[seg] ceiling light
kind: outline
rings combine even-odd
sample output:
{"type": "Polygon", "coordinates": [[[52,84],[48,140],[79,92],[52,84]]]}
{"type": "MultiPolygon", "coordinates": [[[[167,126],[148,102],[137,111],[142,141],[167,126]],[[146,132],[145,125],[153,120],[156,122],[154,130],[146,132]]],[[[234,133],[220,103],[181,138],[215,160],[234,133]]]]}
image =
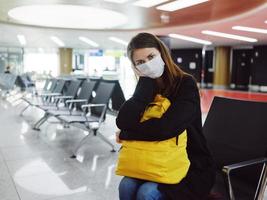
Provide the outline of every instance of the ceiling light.
{"type": "Polygon", "coordinates": [[[139,0],[135,2],[134,1],[133,5],[147,8],[155,6],[168,1],[170,0],[139,0]]]}
{"type": "Polygon", "coordinates": [[[199,4],[209,1],[210,0],[178,0],[171,2],[157,7],[158,10],[170,11],[174,11],[185,8],[199,4]]]}
{"type": "Polygon", "coordinates": [[[212,43],[212,42],[196,38],[183,35],[177,34],[169,34],[169,38],[170,37],[174,38],[188,41],[202,44],[207,45],[211,45],[212,43]]]}
{"type": "Polygon", "coordinates": [[[203,33],[203,34],[215,36],[226,38],[238,40],[249,42],[257,42],[257,39],[247,37],[236,35],[230,34],[219,32],[212,31],[206,30],[201,32],[203,33]]]}
{"type": "Polygon", "coordinates": [[[19,41],[22,46],[26,45],[26,39],[24,35],[17,35],[17,37],[19,41]]]}
{"type": "Polygon", "coordinates": [[[118,3],[125,3],[130,0],[103,0],[107,2],[118,3]]]}
{"type": "Polygon", "coordinates": [[[95,42],[85,37],[80,36],[79,39],[80,40],[94,47],[98,47],[99,45],[95,42]]]}
{"type": "Polygon", "coordinates": [[[233,26],[232,29],[237,30],[245,31],[249,32],[262,33],[267,34],[267,29],[254,28],[250,27],[240,26],[233,26]]]}
{"type": "Polygon", "coordinates": [[[121,39],[114,37],[109,37],[109,39],[115,42],[122,44],[126,46],[128,45],[128,42],[125,41],[121,39]]]}
{"type": "Polygon", "coordinates": [[[38,48],[38,50],[40,53],[44,53],[44,49],[42,48],[38,48]]]}
{"type": "Polygon", "coordinates": [[[64,42],[57,37],[55,36],[51,36],[50,39],[59,46],[62,47],[64,47],[65,46],[64,42]]]}
{"type": "Polygon", "coordinates": [[[129,20],[125,15],[115,11],[106,9],[86,6],[72,5],[68,5],[54,4],[52,5],[32,5],[17,7],[9,10],[8,15],[14,20],[19,23],[49,27],[69,28],[80,29],[100,29],[111,28],[123,25],[129,20]]]}

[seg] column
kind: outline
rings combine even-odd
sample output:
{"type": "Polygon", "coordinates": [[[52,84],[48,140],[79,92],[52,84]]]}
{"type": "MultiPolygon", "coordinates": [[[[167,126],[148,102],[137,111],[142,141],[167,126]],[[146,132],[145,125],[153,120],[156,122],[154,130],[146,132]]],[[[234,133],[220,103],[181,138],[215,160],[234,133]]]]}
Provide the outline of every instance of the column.
{"type": "Polygon", "coordinates": [[[69,74],[72,72],[72,49],[70,48],[61,48],[59,49],[60,63],[60,75],[64,75],[69,74]]]}
{"type": "Polygon", "coordinates": [[[213,83],[213,88],[216,89],[225,89],[229,87],[230,81],[230,47],[216,47],[215,50],[215,67],[213,83]]]}

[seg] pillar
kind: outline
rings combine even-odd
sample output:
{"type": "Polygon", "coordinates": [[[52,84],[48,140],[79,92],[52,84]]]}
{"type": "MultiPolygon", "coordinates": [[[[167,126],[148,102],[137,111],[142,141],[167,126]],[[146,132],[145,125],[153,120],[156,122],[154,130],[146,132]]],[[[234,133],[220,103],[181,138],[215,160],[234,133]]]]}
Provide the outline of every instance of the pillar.
{"type": "Polygon", "coordinates": [[[230,47],[216,47],[215,50],[215,67],[213,83],[213,87],[216,89],[225,89],[229,87],[230,81],[230,47]]]}
{"type": "Polygon", "coordinates": [[[59,49],[60,63],[60,75],[64,75],[69,74],[72,72],[72,49],[70,48],[61,48],[59,49]]]}

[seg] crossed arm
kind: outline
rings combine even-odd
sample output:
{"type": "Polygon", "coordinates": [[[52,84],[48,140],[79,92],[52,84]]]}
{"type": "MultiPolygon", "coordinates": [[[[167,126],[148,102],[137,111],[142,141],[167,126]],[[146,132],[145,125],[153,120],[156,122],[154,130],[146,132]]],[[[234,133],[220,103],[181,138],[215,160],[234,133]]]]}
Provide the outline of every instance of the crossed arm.
{"type": "MultiPolygon", "coordinates": [[[[173,100],[171,105],[164,115],[160,118],[153,118],[148,120],[141,123],[140,120],[141,116],[149,102],[143,100],[147,98],[148,95],[152,95],[147,92],[154,89],[150,88],[155,85],[148,86],[144,92],[140,89],[134,93],[133,97],[126,101],[121,108],[116,121],[117,126],[121,129],[120,138],[122,140],[133,140],[154,141],[165,140],[176,136],[183,132],[188,126],[196,117],[196,112],[199,106],[199,94],[197,86],[195,82],[192,77],[185,76],[182,81],[178,92],[176,96],[173,100]]],[[[152,101],[150,97],[150,102],[152,101]]]]}

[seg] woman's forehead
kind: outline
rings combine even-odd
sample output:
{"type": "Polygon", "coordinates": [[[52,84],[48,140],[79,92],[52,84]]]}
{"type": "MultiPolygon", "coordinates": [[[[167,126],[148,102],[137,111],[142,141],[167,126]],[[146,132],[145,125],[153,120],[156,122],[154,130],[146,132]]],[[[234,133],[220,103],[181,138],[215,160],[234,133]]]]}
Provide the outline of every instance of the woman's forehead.
{"type": "Polygon", "coordinates": [[[133,60],[140,59],[144,59],[149,55],[152,53],[154,53],[158,54],[160,52],[155,48],[142,48],[138,49],[135,49],[133,52],[133,60]]]}

